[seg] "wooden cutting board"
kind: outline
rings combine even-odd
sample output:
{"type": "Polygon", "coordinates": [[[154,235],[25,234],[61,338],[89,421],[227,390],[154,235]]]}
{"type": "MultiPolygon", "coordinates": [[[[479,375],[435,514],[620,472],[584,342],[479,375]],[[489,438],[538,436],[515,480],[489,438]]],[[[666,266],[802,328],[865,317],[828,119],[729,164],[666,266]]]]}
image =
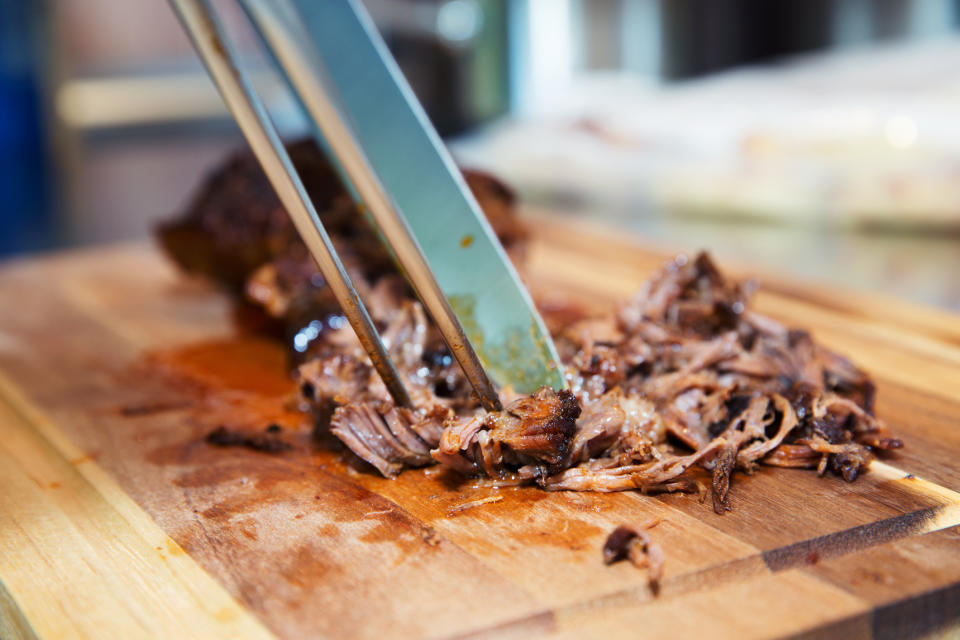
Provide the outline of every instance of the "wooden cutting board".
{"type": "MultiPolygon", "coordinates": [[[[960,317],[887,300],[764,278],[756,308],[792,325],[810,328],[820,341],[849,355],[873,374],[879,390],[877,411],[906,445],[853,484],[801,470],[763,468],[752,477],[737,475],[731,494],[733,511],[720,517],[694,495],[544,493],[534,488],[499,490],[500,501],[457,512],[457,506],[498,492],[433,471],[411,471],[390,482],[355,467],[341,450],[310,438],[309,426],[291,406],[282,350],[268,341],[237,335],[227,300],[205,284],[187,280],[148,245],[128,245],[8,262],[0,271],[0,638],[171,637],[505,638],[518,637],[765,637],[769,636],[908,637],[956,627],[960,607],[960,317]],[[660,594],[651,593],[645,573],[625,563],[603,566],[600,546],[614,526],[660,521],[650,532],[667,556],[660,594]],[[257,431],[275,422],[292,449],[276,454],[208,445],[203,437],[218,425],[257,431]]],[[[565,223],[542,224],[529,254],[532,290],[550,305],[576,299],[600,309],[632,293],[664,258],[628,239],[605,236],[565,223]]]]}

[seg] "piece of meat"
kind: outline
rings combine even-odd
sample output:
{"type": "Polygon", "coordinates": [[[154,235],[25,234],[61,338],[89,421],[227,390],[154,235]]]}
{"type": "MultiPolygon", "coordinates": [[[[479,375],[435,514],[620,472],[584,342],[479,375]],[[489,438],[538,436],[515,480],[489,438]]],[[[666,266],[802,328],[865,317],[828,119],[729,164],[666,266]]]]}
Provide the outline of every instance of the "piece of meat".
{"type": "Polygon", "coordinates": [[[628,559],[636,568],[648,568],[648,580],[652,590],[656,594],[663,576],[664,556],[661,547],[653,542],[649,534],[643,529],[621,524],[606,539],[603,549],[603,555],[604,563],[608,565],[621,560],[628,559]]]}
{"type": "Polygon", "coordinates": [[[582,412],[570,450],[570,461],[575,463],[586,462],[593,458],[598,456],[616,443],[627,420],[627,415],[621,405],[621,395],[620,390],[606,394],[595,402],[589,404],[582,412]]]}
{"type": "Polygon", "coordinates": [[[556,392],[547,387],[543,387],[531,396],[518,399],[506,407],[504,411],[491,413],[486,422],[490,439],[506,450],[505,454],[525,463],[530,460],[555,468],[566,459],[571,441],[576,428],[575,423],[581,412],[579,404],[573,394],[565,390],[556,392]]]}
{"type": "MultiPolygon", "coordinates": [[[[259,267],[288,252],[293,244],[299,243],[295,230],[251,151],[244,150],[236,152],[205,180],[181,218],[158,226],[158,236],[162,246],[184,270],[212,278],[234,291],[241,291],[249,275],[259,267]]],[[[332,234],[341,234],[351,223],[335,202],[343,193],[340,182],[332,168],[311,140],[286,145],[291,160],[325,225],[332,234]]]]}
{"type": "Polygon", "coordinates": [[[353,402],[337,408],[330,421],[330,431],[358,456],[372,465],[386,477],[394,477],[405,467],[423,466],[432,462],[430,450],[439,444],[428,439],[437,433],[436,423],[440,423],[449,416],[435,408],[429,411],[414,411],[383,403],[379,405],[353,402]]]}
{"type": "Polygon", "coordinates": [[[619,388],[615,388],[596,401],[586,404],[577,423],[577,428],[570,451],[570,463],[585,462],[597,458],[611,458],[624,465],[649,459],[656,444],[664,440],[665,427],[653,404],[641,397],[625,395],[619,388]]]}
{"type": "Polygon", "coordinates": [[[700,253],[692,260],[681,254],[667,264],[657,275],[652,278],[630,302],[621,309],[619,316],[622,325],[629,330],[646,321],[670,323],[688,334],[708,336],[734,328],[745,310],[753,290],[753,284],[741,285],[727,282],[706,253],[700,253]]]}
{"type": "Polygon", "coordinates": [[[546,386],[530,396],[523,396],[511,403],[502,411],[454,420],[446,425],[438,447],[432,454],[436,461],[466,473],[482,472],[492,478],[505,477],[526,466],[536,467],[542,476],[558,469],[566,461],[576,428],[576,420],[581,410],[578,402],[568,390],[556,392],[546,386]]]}
{"type": "MultiPolygon", "coordinates": [[[[473,415],[473,416],[457,418],[444,425],[437,448],[430,453],[433,459],[443,465],[465,474],[479,473],[482,469],[481,464],[486,461],[478,455],[480,446],[479,435],[485,428],[485,415],[473,415]]],[[[490,476],[497,475],[493,464],[488,464],[486,470],[490,476]]],[[[485,438],[484,443],[489,445],[489,439],[485,438]]]]}
{"type": "MultiPolygon", "coordinates": [[[[211,278],[234,292],[242,292],[250,276],[259,268],[279,260],[288,264],[274,264],[277,271],[299,271],[296,277],[275,283],[280,289],[269,297],[291,300],[301,296],[311,297],[326,287],[280,202],[252,153],[246,149],[236,152],[201,185],[184,214],[172,221],[159,224],[157,233],[161,246],[186,271],[211,278]]],[[[286,145],[287,151],[323,224],[345,262],[349,260],[361,266],[365,276],[370,279],[395,270],[388,252],[363,215],[352,202],[336,172],[312,139],[305,139],[286,145]]],[[[464,171],[464,178],[505,248],[519,259],[528,234],[525,224],[515,215],[515,196],[509,188],[492,175],[480,172],[464,171]]],[[[266,295],[261,286],[259,295],[266,295]]]]}

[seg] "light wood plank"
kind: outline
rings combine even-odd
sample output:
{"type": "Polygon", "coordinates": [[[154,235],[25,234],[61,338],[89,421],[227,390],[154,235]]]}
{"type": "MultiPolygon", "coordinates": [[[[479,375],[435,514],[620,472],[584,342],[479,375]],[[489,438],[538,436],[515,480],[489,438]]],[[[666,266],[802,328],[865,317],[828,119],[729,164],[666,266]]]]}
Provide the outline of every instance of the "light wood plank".
{"type": "Polygon", "coordinates": [[[272,638],[272,634],[236,602],[171,539],[93,462],[70,463],[83,457],[43,417],[28,407],[9,382],[0,376],[0,426],[4,435],[0,443],[0,550],[0,580],[3,584],[2,616],[10,625],[3,637],[82,638],[272,638]]]}

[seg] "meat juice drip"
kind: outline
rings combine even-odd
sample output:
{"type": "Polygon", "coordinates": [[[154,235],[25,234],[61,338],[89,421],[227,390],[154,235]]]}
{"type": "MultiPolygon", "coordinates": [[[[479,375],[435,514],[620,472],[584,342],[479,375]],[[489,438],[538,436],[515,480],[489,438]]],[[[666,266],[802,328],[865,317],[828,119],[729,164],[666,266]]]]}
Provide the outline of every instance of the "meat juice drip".
{"type": "Polygon", "coordinates": [[[225,520],[254,508],[260,500],[292,498],[301,493],[315,500],[315,472],[319,467],[347,477],[363,488],[399,498],[414,496],[433,507],[422,514],[426,520],[444,519],[468,502],[495,499],[499,514],[523,513],[547,495],[538,489],[527,487],[514,489],[485,486],[458,474],[410,474],[400,482],[389,481],[368,472],[366,465],[357,469],[355,459],[344,460],[342,447],[335,439],[314,439],[310,417],[290,404],[295,395],[285,348],[279,341],[245,335],[150,352],[144,358],[145,367],[170,379],[185,398],[155,406],[123,407],[122,414],[134,417],[144,415],[156,408],[190,408],[190,419],[196,426],[190,439],[154,451],[149,458],[156,464],[184,466],[184,470],[174,483],[187,490],[221,486],[243,478],[267,493],[260,497],[252,495],[202,510],[204,517],[225,520]],[[273,432],[291,446],[257,451],[219,449],[213,441],[226,438],[251,438],[273,432]],[[287,494],[270,496],[271,490],[282,486],[287,494]]]}

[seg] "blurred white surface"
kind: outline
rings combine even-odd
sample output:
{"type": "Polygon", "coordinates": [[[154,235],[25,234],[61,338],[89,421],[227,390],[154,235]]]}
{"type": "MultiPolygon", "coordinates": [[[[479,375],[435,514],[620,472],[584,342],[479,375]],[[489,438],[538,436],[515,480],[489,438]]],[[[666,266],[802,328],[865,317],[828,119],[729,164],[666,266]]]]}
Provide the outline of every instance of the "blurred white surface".
{"type": "Polygon", "coordinates": [[[708,248],[719,254],[770,265],[782,270],[960,310],[960,221],[960,61],[960,39],[945,39],[798,58],[782,65],[745,69],[682,84],[659,85],[633,77],[592,75],[574,78],[555,98],[555,110],[545,117],[502,121],[479,134],[452,144],[461,163],[491,170],[514,184],[527,202],[628,227],[675,249],[708,248]]]}
{"type": "Polygon", "coordinates": [[[536,119],[514,119],[454,145],[459,157],[507,176],[539,201],[572,197],[602,204],[650,205],[685,215],[758,218],[805,224],[960,227],[960,74],[960,40],[943,40],[804,58],[781,66],[741,70],[679,85],[659,86],[628,75],[576,77],[555,95],[553,112],[536,119]]]}

